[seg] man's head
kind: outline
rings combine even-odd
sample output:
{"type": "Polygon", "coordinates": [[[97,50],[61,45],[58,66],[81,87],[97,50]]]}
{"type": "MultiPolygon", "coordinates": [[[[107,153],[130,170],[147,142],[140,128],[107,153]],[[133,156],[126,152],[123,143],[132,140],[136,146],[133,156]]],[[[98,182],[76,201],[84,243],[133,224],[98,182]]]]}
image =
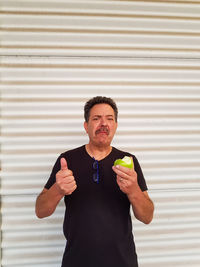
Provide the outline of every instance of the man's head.
{"type": "Polygon", "coordinates": [[[90,111],[94,105],[99,104],[107,104],[111,106],[114,112],[115,116],[115,120],[117,123],[118,113],[118,109],[116,104],[113,99],[107,97],[101,96],[97,96],[93,98],[86,102],[85,106],[84,107],[84,114],[85,122],[88,122],[90,114],[90,111]]]}
{"type": "Polygon", "coordinates": [[[84,114],[85,118],[84,127],[89,137],[90,141],[90,143],[96,146],[102,146],[106,147],[111,145],[110,144],[113,138],[117,128],[117,120],[118,110],[116,105],[114,101],[110,98],[97,96],[88,101],[85,105],[84,111],[86,112],[84,114]]]}

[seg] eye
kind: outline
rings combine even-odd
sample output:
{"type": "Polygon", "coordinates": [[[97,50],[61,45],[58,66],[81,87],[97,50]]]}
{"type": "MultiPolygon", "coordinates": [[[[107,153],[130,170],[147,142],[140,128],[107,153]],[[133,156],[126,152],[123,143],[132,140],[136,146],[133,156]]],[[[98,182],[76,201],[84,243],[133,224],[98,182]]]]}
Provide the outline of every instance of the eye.
{"type": "Polygon", "coordinates": [[[96,121],[98,120],[98,117],[94,117],[93,120],[96,121]]]}

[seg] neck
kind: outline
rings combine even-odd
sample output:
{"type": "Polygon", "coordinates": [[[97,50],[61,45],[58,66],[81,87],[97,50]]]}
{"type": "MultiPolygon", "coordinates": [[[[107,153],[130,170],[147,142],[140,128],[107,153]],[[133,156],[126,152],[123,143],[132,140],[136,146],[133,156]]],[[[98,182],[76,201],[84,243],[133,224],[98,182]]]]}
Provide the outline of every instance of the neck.
{"type": "Polygon", "coordinates": [[[92,145],[91,143],[90,143],[85,146],[86,148],[87,153],[92,157],[93,157],[97,160],[100,160],[106,157],[111,152],[112,148],[110,145],[105,147],[92,145]]]}

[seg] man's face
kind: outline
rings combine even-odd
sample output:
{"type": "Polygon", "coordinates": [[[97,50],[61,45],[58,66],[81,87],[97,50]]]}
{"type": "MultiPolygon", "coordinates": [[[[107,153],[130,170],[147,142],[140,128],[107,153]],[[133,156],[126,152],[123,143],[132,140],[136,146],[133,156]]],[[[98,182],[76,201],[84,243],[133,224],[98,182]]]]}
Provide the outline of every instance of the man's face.
{"type": "Polygon", "coordinates": [[[110,145],[116,131],[117,127],[117,123],[115,120],[115,116],[114,111],[110,105],[106,104],[95,104],[90,111],[89,121],[84,123],[84,127],[89,137],[91,143],[95,144],[97,146],[108,146],[110,145]]]}

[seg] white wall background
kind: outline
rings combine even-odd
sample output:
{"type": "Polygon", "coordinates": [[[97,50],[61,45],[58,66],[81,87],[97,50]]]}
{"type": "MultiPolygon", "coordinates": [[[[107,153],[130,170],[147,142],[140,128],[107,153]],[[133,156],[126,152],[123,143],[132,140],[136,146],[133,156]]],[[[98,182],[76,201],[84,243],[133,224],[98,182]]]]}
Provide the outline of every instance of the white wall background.
{"type": "Polygon", "coordinates": [[[59,206],[55,214],[50,218],[40,220],[35,217],[34,210],[35,198],[42,188],[59,153],[87,142],[87,137],[83,130],[83,108],[85,101],[96,95],[106,95],[114,98],[119,105],[119,128],[113,144],[119,148],[132,152],[137,156],[142,166],[149,188],[149,193],[155,203],[155,217],[153,222],[147,226],[133,220],[140,267],[173,267],[182,266],[199,267],[200,263],[200,88],[200,1],[91,1],[43,0],[38,2],[31,0],[1,0],[0,42],[1,64],[1,239],[1,267],[58,267],[60,263],[64,246],[62,234],[63,204],[59,206]]]}

